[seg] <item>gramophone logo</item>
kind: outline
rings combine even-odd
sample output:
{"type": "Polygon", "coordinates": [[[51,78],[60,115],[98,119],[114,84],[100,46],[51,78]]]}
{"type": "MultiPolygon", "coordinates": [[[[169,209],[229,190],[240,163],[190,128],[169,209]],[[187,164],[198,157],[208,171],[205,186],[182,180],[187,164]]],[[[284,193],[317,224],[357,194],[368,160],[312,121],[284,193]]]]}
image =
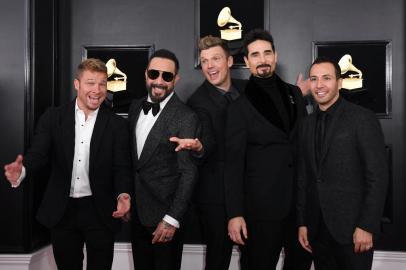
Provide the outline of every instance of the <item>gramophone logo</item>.
{"type": "Polygon", "coordinates": [[[231,9],[228,7],[224,7],[220,12],[218,16],[217,23],[219,27],[228,27],[225,29],[220,29],[221,39],[230,41],[235,40],[241,39],[242,37],[242,24],[234,18],[231,15],[231,9]]]}
{"type": "Polygon", "coordinates": [[[107,63],[106,63],[108,79],[107,84],[107,90],[111,91],[112,92],[117,92],[126,90],[127,77],[126,74],[121,71],[117,68],[117,64],[115,59],[111,58],[113,59],[109,59],[107,63]]]}
{"type": "Polygon", "coordinates": [[[348,54],[346,54],[339,60],[338,64],[340,67],[341,71],[341,75],[344,76],[342,84],[342,88],[350,90],[358,89],[363,87],[363,81],[362,74],[361,70],[360,70],[353,65],[352,60],[352,56],[348,54]]]}

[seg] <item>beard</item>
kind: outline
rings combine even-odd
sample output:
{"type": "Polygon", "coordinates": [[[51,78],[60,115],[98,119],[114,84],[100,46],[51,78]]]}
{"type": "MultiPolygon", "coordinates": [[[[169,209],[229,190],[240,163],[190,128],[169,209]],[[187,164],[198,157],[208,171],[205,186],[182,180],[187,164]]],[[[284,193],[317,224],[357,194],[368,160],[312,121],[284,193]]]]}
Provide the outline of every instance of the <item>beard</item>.
{"type": "Polygon", "coordinates": [[[147,84],[146,86],[149,96],[151,99],[151,101],[155,103],[159,103],[164,100],[172,93],[173,90],[174,89],[167,86],[168,85],[158,84],[153,83],[149,85],[147,84]],[[157,88],[162,90],[166,92],[162,95],[154,95],[153,88],[157,88]]]}
{"type": "Polygon", "coordinates": [[[271,69],[271,65],[267,64],[261,64],[256,67],[257,71],[257,76],[261,78],[266,78],[271,77],[273,73],[271,69]],[[268,68],[266,69],[262,69],[260,68],[268,68]]]}

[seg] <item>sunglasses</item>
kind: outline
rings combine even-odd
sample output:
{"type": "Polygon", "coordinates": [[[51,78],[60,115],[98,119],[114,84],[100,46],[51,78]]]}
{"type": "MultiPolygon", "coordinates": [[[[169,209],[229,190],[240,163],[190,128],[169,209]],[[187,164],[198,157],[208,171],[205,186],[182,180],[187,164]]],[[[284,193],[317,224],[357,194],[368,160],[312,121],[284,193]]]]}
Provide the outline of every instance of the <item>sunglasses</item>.
{"type": "Polygon", "coordinates": [[[157,79],[160,75],[161,74],[162,74],[162,78],[165,82],[169,82],[173,81],[173,80],[175,76],[173,73],[165,71],[161,71],[153,69],[151,69],[147,71],[147,75],[149,79],[153,80],[157,79]]]}

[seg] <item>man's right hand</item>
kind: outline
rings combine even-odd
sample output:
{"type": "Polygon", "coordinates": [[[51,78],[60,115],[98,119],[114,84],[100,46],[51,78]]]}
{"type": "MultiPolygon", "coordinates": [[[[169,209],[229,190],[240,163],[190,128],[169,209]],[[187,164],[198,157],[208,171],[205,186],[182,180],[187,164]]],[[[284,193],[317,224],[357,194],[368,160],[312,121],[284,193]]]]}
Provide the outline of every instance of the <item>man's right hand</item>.
{"type": "Polygon", "coordinates": [[[4,166],[5,174],[5,176],[9,182],[13,185],[17,185],[18,184],[18,180],[21,174],[22,170],[22,165],[23,167],[22,160],[23,162],[23,157],[22,155],[18,155],[15,161],[11,163],[4,166]]]}
{"type": "Polygon", "coordinates": [[[308,231],[306,226],[300,226],[298,230],[298,239],[302,247],[307,251],[311,253],[312,253],[312,249],[308,240],[308,231]]]}
{"type": "Polygon", "coordinates": [[[235,217],[231,219],[230,219],[228,223],[228,232],[230,239],[234,242],[238,244],[243,245],[245,244],[241,236],[241,234],[243,235],[246,240],[248,237],[247,227],[245,221],[243,217],[235,217]]]}

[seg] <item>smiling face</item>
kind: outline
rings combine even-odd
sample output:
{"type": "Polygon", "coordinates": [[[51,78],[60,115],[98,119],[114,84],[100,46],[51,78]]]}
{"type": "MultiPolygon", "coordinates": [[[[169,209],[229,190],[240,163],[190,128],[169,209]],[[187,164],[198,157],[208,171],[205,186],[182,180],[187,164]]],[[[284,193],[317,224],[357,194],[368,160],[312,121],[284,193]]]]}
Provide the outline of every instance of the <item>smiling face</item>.
{"type": "Polygon", "coordinates": [[[310,86],[312,94],[314,98],[319,105],[320,110],[325,111],[336,102],[339,97],[339,89],[341,89],[342,79],[336,77],[335,69],[332,63],[319,63],[313,65],[310,70],[309,76],[310,78],[310,86]]]}
{"type": "Polygon", "coordinates": [[[92,71],[88,70],[84,70],[74,81],[74,86],[77,91],[77,103],[79,108],[84,111],[85,115],[87,115],[92,112],[99,108],[106,96],[107,88],[107,74],[102,72],[92,71]]]}
{"type": "Polygon", "coordinates": [[[146,86],[150,97],[152,101],[158,103],[165,99],[173,90],[175,85],[179,78],[179,76],[176,72],[175,63],[171,60],[166,58],[156,57],[152,58],[146,71],[145,72],[146,86]],[[154,70],[159,71],[159,76],[154,79],[149,78],[148,74],[148,70],[154,70]],[[168,82],[163,79],[163,72],[169,72],[174,75],[172,80],[168,82]]]}
{"type": "Polygon", "coordinates": [[[275,70],[277,61],[277,53],[272,49],[272,45],[269,41],[261,40],[257,40],[247,45],[247,55],[244,59],[246,64],[253,76],[263,78],[268,78],[272,76],[275,70]]]}
{"type": "Polygon", "coordinates": [[[203,74],[208,81],[213,85],[223,90],[228,91],[231,85],[230,68],[233,64],[233,60],[232,56],[228,56],[221,46],[215,46],[207,49],[201,50],[200,54],[200,58],[202,70],[203,74]]]}

